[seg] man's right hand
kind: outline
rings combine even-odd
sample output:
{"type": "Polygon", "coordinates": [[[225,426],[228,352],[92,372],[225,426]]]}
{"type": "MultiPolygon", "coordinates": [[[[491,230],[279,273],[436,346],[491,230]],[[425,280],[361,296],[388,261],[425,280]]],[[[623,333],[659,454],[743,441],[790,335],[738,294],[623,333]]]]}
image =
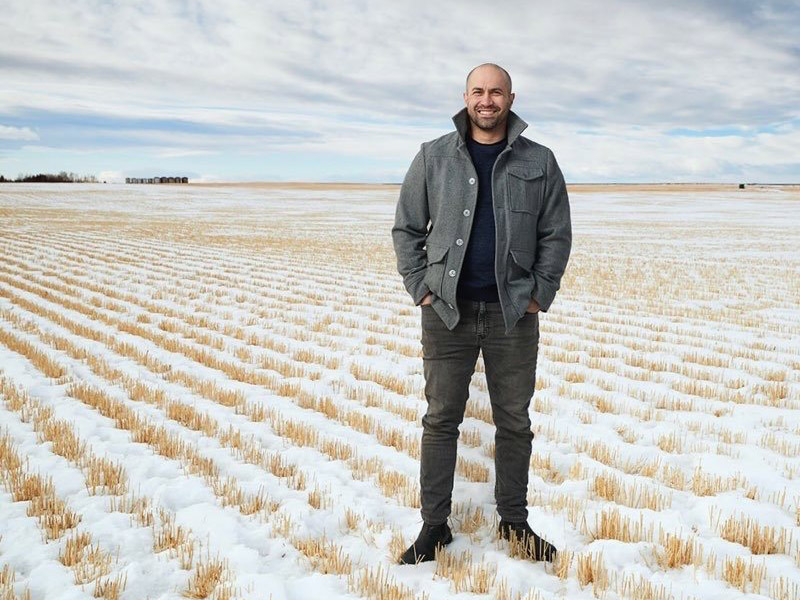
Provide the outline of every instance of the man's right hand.
{"type": "Polygon", "coordinates": [[[421,302],[420,301],[420,306],[427,305],[432,303],[433,296],[432,292],[429,291],[423,298],[421,302]]]}

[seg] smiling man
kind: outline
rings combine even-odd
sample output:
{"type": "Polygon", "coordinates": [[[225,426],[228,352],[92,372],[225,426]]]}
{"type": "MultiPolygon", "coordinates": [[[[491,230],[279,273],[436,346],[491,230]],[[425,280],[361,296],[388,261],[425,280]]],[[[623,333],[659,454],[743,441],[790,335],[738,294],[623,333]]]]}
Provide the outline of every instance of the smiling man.
{"type": "Polygon", "coordinates": [[[572,238],[569,202],[564,177],[550,149],[520,135],[528,125],[510,109],[514,100],[509,73],[497,65],[485,62],[468,73],[463,108],[453,118],[457,130],[423,144],[411,164],[400,191],[392,234],[398,270],[415,304],[420,305],[425,393],[428,407],[423,419],[420,471],[422,530],[399,560],[402,565],[435,559],[435,548],[450,543],[453,537],[446,520],[450,514],[459,431],[477,358],[482,353],[495,427],[495,498],[500,519],[498,534],[505,539],[517,538],[532,559],[553,561],[557,549],[534,532],[527,521],[528,473],[533,435],[528,409],[534,392],[539,336],[539,310],[546,312],[554,299],[569,258],[572,238]]]}

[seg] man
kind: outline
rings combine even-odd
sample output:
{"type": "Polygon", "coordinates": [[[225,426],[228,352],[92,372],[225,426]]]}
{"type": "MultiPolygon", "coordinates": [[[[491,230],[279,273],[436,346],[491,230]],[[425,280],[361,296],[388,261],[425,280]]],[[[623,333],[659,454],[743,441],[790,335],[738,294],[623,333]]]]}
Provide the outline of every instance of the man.
{"type": "Polygon", "coordinates": [[[507,71],[489,62],[473,69],[467,77],[464,108],[452,117],[457,130],[422,144],[405,177],[397,205],[392,235],[399,273],[415,304],[421,306],[422,343],[427,411],[423,419],[420,470],[422,528],[417,539],[398,561],[403,565],[432,560],[437,546],[449,544],[453,537],[446,520],[450,513],[458,435],[477,358],[482,351],[495,427],[495,499],[500,517],[499,536],[520,541],[532,559],[553,561],[556,548],[536,534],[527,523],[527,485],[533,434],[528,409],[534,391],[539,335],[539,311],[547,311],[555,296],[570,255],[572,235],[569,204],[564,178],[551,150],[520,135],[528,125],[510,109],[515,98],[507,71]]]}

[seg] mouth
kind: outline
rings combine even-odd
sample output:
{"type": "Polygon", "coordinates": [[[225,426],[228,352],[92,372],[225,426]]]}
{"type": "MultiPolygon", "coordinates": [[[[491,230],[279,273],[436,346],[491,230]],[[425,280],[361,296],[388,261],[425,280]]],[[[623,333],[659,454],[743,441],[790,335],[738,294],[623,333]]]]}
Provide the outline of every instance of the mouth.
{"type": "Polygon", "coordinates": [[[476,111],[479,115],[484,116],[490,116],[496,113],[498,111],[494,110],[478,110],[476,111]]]}

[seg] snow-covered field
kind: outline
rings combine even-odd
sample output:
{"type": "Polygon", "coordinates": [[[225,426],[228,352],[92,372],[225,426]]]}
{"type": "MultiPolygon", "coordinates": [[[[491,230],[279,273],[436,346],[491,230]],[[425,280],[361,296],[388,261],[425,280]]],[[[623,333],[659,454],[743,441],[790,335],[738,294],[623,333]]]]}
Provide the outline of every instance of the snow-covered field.
{"type": "Polygon", "coordinates": [[[398,188],[345,191],[156,186],[0,184],[0,597],[43,599],[111,598],[394,599],[492,598],[514,600],[605,598],[659,599],[800,598],[800,195],[784,190],[678,193],[571,193],[574,241],[571,261],[551,311],[542,314],[537,389],[531,407],[535,437],[529,491],[530,524],[560,550],[556,564],[525,562],[497,540],[493,485],[494,431],[482,361],[478,363],[461,435],[451,524],[455,538],[439,561],[404,567],[394,563],[419,532],[418,455],[424,402],[419,315],[396,272],[390,234],[398,188]]]}

